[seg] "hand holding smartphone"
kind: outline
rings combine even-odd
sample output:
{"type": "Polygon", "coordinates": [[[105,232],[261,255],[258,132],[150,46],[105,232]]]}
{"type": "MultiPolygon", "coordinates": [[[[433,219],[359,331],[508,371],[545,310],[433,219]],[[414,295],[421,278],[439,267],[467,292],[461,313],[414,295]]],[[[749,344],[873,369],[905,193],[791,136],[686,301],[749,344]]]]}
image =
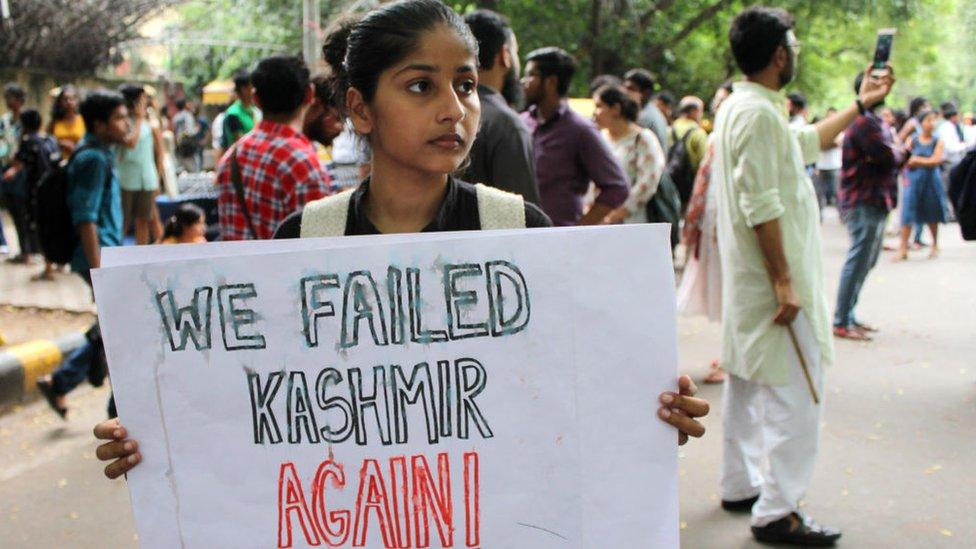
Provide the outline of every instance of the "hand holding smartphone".
{"type": "Polygon", "coordinates": [[[891,28],[879,29],[877,39],[872,65],[871,76],[877,78],[885,74],[891,54],[894,39],[897,29],[891,28]]]}

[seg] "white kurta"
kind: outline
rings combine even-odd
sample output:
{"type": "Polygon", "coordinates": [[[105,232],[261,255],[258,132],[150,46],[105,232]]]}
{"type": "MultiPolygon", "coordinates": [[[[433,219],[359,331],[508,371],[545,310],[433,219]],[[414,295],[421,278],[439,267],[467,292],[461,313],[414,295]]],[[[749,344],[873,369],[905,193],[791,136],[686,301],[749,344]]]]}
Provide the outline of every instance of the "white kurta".
{"type": "Polygon", "coordinates": [[[730,373],[741,378],[774,385],[785,385],[790,379],[791,356],[795,354],[786,329],[772,322],[778,306],[765,266],[754,227],[778,218],[792,283],[819,347],[821,361],[826,364],[833,362],[833,345],[824,284],[819,214],[816,193],[804,166],[816,161],[820,153],[819,137],[814,126],[791,130],[788,124],[784,95],[757,84],[741,81],[719,110],[714,131],[715,155],[712,167],[712,184],[715,188],[718,239],[722,269],[723,348],[721,363],[730,373]]]}

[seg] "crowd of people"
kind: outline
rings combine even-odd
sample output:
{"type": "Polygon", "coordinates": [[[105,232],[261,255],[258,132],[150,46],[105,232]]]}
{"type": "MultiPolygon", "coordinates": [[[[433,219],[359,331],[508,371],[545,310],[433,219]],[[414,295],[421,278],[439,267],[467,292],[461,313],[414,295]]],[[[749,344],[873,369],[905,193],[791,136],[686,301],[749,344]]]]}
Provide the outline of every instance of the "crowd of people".
{"type": "MultiPolygon", "coordinates": [[[[938,225],[951,219],[945,188],[946,174],[976,142],[972,115],[960,116],[957,105],[945,102],[937,112],[923,97],[913,101],[907,114],[884,105],[895,79],[892,69],[869,69],[854,77],[850,104],[809,121],[805,97],[781,92],[796,75],[800,49],[788,12],[755,6],[736,16],[728,38],[744,80],[722,82],[710,100],[660,91],[652,73],[639,67],[620,75],[600,75],[591,82],[592,120],[575,112],[566,101],[578,68],[573,56],[557,46],[528,52],[523,70],[516,33],[502,14],[480,9],[461,17],[437,0],[402,0],[335,23],[322,49],[329,72],[313,75],[299,57],[274,55],[234,78],[236,101],[212,123],[212,132],[222,154],[215,171],[220,239],[231,240],[466,230],[498,227],[497,217],[513,228],[657,222],[672,224],[672,250],[683,241],[686,261],[677,298],[682,314],[703,314],[723,325],[723,346],[705,382],[724,383],[722,507],[731,512],[751,512],[753,536],[762,541],[832,545],[840,531],[817,525],[798,510],[815,465],[821,420],[824,367],[834,360],[833,336],[867,341],[878,328],[854,315],[859,294],[882,249],[891,210],[900,207],[898,260],[908,258],[912,229],[930,227],[930,258],[938,255],[938,225]],[[819,228],[826,206],[837,206],[851,240],[833,316],[828,313],[819,228]],[[349,188],[316,149],[351,142],[362,180],[349,188]],[[517,196],[518,211],[504,208],[517,196]]],[[[74,88],[63,87],[46,133],[36,110],[24,109],[24,91],[12,84],[4,91],[9,111],[1,123],[7,151],[3,190],[21,241],[16,261],[26,261],[42,246],[32,236],[30,196],[44,172],[66,160],[67,199],[80,241],[70,266],[88,280],[103,247],[120,245],[130,225],[139,244],[203,241],[203,212],[185,206],[163,226],[154,206],[162,160],[160,130],[147,121],[150,110],[145,90],[138,86],[90,92],[81,103],[74,88]]],[[[681,378],[678,392],[662,394],[659,417],[678,428],[682,441],[705,432],[697,418],[708,412],[689,378],[681,378]]],[[[84,378],[101,342],[94,338],[53,375],[37,383],[60,415],[67,414],[65,395],[84,378]]],[[[95,433],[108,441],[97,452],[111,478],[139,463],[138,448],[116,421],[100,424],[95,433]]],[[[182,163],[199,170],[200,122],[183,101],[171,122],[182,163]]]]}

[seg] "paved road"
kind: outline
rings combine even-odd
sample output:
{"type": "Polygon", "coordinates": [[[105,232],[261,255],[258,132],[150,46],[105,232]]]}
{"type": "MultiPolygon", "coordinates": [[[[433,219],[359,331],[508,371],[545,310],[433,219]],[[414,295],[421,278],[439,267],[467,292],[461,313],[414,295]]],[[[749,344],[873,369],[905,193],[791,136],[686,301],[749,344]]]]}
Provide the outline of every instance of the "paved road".
{"type": "MultiPolygon", "coordinates": [[[[867,283],[859,315],[884,329],[877,341],[867,344],[838,342],[838,364],[829,372],[822,452],[805,509],[822,522],[844,528],[843,546],[852,548],[971,547],[976,539],[976,521],[971,519],[972,494],[976,493],[976,383],[976,244],[962,244],[954,227],[946,230],[943,257],[936,261],[923,260],[921,254],[908,263],[893,264],[885,258],[867,283]]],[[[29,405],[0,419],[0,546],[14,548],[95,548],[136,546],[125,484],[102,480],[89,429],[103,415],[107,391],[86,389],[72,395],[72,417],[63,423],[40,404],[29,405]]],[[[682,546],[692,548],[753,548],[746,517],[726,515],[718,506],[718,472],[721,442],[721,389],[708,386],[703,392],[714,404],[705,439],[691,442],[681,453],[682,546]]],[[[703,320],[680,320],[681,363],[684,371],[700,377],[718,348],[718,330],[703,320]]],[[[835,219],[828,219],[824,228],[828,286],[833,293],[846,246],[846,235],[835,219]]]]}

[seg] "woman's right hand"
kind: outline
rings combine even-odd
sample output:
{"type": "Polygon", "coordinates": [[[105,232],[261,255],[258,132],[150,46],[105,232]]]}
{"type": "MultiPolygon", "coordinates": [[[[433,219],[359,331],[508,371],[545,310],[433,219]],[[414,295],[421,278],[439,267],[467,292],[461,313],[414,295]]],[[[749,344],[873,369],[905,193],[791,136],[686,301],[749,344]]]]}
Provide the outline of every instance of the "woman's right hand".
{"type": "Polygon", "coordinates": [[[127,439],[126,431],[117,418],[98,423],[93,430],[96,439],[109,441],[97,446],[96,455],[99,460],[110,462],[104,469],[104,474],[110,479],[119,478],[141,462],[141,455],[138,450],[138,445],[136,441],[127,439]]]}

